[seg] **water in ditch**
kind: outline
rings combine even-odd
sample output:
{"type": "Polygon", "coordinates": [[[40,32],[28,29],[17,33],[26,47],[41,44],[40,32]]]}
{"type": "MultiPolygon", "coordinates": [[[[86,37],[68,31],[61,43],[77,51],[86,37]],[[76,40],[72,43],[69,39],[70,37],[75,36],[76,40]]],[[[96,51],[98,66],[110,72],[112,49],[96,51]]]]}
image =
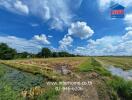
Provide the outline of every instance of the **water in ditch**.
{"type": "Polygon", "coordinates": [[[109,71],[114,75],[121,77],[127,80],[132,80],[132,70],[126,70],[124,71],[123,69],[112,66],[110,66],[108,67],[108,71],[109,71]]]}

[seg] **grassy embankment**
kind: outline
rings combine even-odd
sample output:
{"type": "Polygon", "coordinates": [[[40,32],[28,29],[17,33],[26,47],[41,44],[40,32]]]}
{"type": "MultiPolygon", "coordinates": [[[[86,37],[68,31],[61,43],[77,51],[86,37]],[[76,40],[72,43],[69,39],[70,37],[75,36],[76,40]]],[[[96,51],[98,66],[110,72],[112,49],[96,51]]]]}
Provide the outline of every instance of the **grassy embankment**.
{"type": "MultiPolygon", "coordinates": [[[[79,70],[79,71],[84,72],[89,72],[93,71],[98,73],[102,78],[103,76],[103,79],[105,79],[106,86],[108,87],[107,89],[109,90],[107,90],[109,93],[109,97],[110,95],[111,100],[118,100],[120,98],[124,100],[131,100],[132,96],[132,81],[127,81],[119,77],[111,75],[111,73],[106,70],[102,65],[93,58],[90,59],[89,57],[89,59],[80,65],[79,70]]],[[[119,62],[118,60],[119,58],[113,58],[115,59],[112,61],[118,62],[116,65],[119,65],[117,64],[122,60],[123,60],[123,58],[120,58],[121,59],[119,62]],[[115,61],[116,59],[117,61],[115,61]]],[[[129,57],[127,61],[125,57],[123,62],[126,63],[130,63],[130,64],[132,63],[128,61],[130,60],[129,57]]],[[[123,64],[121,61],[121,65],[123,64]]],[[[104,56],[103,60],[105,58],[104,56]]],[[[108,56],[107,59],[109,59],[108,56]]]]}

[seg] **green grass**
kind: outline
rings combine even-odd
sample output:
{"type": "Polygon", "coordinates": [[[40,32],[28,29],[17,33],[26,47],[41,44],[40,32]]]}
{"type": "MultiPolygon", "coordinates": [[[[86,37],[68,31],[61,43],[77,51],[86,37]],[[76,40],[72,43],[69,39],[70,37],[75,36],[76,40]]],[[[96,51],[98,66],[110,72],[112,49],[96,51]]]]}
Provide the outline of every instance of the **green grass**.
{"type": "Polygon", "coordinates": [[[111,73],[104,68],[100,63],[93,58],[89,59],[88,59],[83,63],[79,66],[79,71],[84,72],[93,72],[91,71],[99,73],[102,77],[106,77],[107,80],[105,80],[106,85],[108,86],[108,90],[106,90],[110,92],[109,93],[111,100],[119,100],[117,99],[122,98],[124,100],[131,100],[132,96],[132,81],[127,81],[119,77],[111,75],[111,73]]]}
{"type": "MultiPolygon", "coordinates": [[[[34,86],[34,82],[38,85],[37,83],[41,82],[38,78],[39,76],[31,74],[31,73],[24,72],[20,72],[23,73],[25,75],[25,74],[28,75],[26,78],[26,75],[24,79],[24,80],[19,79],[21,78],[16,78],[12,80],[12,77],[11,80],[8,76],[8,74],[13,73],[11,72],[15,72],[15,74],[17,70],[19,71],[19,70],[8,66],[1,64],[0,65],[0,100],[25,100],[24,97],[21,97],[20,94],[23,90],[29,90],[32,86],[33,84],[34,86]],[[32,77],[34,77],[34,80],[31,84],[30,80],[31,79],[32,81],[32,77]],[[29,76],[31,78],[27,80],[25,79],[29,76]],[[37,80],[39,81],[34,81],[37,80]],[[28,85],[28,89],[27,87],[28,85]]],[[[57,97],[59,94],[58,90],[57,92],[53,87],[51,87],[47,89],[44,93],[37,96],[36,99],[34,98],[36,100],[56,100],[53,98],[57,98],[57,97]]],[[[46,88],[45,86],[44,88],[46,88]]]]}
{"type": "Polygon", "coordinates": [[[108,86],[110,87],[111,97],[112,100],[117,100],[118,98],[122,98],[124,100],[131,100],[132,96],[132,81],[127,81],[121,78],[116,76],[112,76],[112,78],[111,79],[107,81],[108,86]]]}
{"type": "Polygon", "coordinates": [[[0,100],[24,100],[20,95],[20,93],[16,91],[13,90],[11,86],[3,81],[0,81],[0,100]]]}
{"type": "Polygon", "coordinates": [[[46,92],[45,90],[45,93],[41,95],[36,99],[39,100],[58,100],[58,97],[60,93],[60,91],[56,91],[55,88],[56,87],[51,87],[50,89],[50,86],[46,92]]]}
{"type": "Polygon", "coordinates": [[[110,76],[111,75],[110,72],[109,72],[103,67],[102,66],[102,65],[93,58],[88,58],[86,61],[79,66],[79,71],[84,72],[88,72],[92,71],[96,72],[101,75],[106,76],[110,76]]]}

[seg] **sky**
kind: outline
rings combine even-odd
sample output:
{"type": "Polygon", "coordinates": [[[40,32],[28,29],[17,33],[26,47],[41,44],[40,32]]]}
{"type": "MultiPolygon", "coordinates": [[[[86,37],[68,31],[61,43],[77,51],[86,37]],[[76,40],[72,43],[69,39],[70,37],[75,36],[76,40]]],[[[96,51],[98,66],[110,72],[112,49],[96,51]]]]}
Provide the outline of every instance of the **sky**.
{"type": "Polygon", "coordinates": [[[132,55],[132,0],[0,0],[0,43],[7,43],[11,47],[15,49],[19,52],[24,52],[24,51],[32,53],[38,53],[43,47],[47,47],[54,51],[67,51],[74,54],[89,55],[93,56],[96,55],[132,55]],[[125,18],[119,18],[113,19],[110,15],[110,7],[118,3],[125,7],[125,18]]]}

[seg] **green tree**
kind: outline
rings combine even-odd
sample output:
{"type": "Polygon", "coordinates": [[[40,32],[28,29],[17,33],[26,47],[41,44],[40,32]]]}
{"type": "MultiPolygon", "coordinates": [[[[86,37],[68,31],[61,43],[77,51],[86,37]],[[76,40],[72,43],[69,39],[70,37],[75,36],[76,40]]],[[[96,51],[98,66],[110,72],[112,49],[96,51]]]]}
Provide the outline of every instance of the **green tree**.
{"type": "Polygon", "coordinates": [[[52,52],[52,57],[59,57],[58,52],[52,52]]]}
{"type": "Polygon", "coordinates": [[[11,48],[6,44],[4,43],[0,43],[0,59],[6,60],[13,59],[14,58],[16,54],[16,50],[11,48]]]}
{"type": "Polygon", "coordinates": [[[58,53],[59,55],[59,57],[70,57],[71,55],[67,52],[63,51],[58,53]]]}
{"type": "Polygon", "coordinates": [[[32,58],[36,55],[26,52],[21,52],[23,53],[17,53],[16,59],[17,58],[32,58]]]}
{"type": "Polygon", "coordinates": [[[41,52],[39,53],[38,54],[39,57],[43,57],[46,58],[51,57],[52,53],[50,49],[46,48],[42,48],[41,52]]]}

